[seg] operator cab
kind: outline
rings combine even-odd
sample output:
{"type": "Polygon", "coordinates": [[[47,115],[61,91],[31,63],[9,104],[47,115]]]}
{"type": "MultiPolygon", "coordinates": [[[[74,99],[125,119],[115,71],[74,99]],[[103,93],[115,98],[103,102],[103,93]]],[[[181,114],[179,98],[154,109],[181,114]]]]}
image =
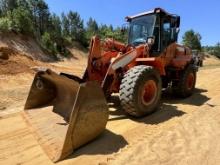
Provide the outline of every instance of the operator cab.
{"type": "Polygon", "coordinates": [[[141,44],[148,43],[152,45],[151,48],[151,53],[154,55],[158,55],[169,45],[174,42],[177,42],[179,30],[180,22],[180,17],[176,15],[172,15],[168,13],[164,10],[160,8],[159,8],[154,9],[154,10],[136,15],[134,16],[130,16],[126,17],[127,21],[130,24],[129,29],[128,44],[130,45],[137,46],[141,44]]]}

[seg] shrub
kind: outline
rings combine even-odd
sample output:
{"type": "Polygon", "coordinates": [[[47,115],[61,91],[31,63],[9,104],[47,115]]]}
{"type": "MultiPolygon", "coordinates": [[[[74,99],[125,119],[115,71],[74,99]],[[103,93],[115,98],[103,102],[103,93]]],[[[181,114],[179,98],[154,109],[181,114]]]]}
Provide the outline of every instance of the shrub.
{"type": "Polygon", "coordinates": [[[27,9],[20,7],[17,8],[13,10],[14,11],[8,13],[8,17],[10,17],[12,21],[12,23],[13,27],[12,25],[13,30],[18,31],[16,32],[20,32],[24,34],[33,34],[33,24],[31,19],[31,15],[29,11],[27,9]]]}
{"type": "Polygon", "coordinates": [[[0,31],[5,32],[7,32],[11,30],[11,28],[12,22],[10,21],[11,20],[5,17],[1,18],[0,19],[0,31]]]}
{"type": "Polygon", "coordinates": [[[42,36],[41,39],[41,43],[44,49],[45,49],[54,55],[58,53],[57,52],[55,42],[54,44],[49,33],[45,32],[42,36]]]}

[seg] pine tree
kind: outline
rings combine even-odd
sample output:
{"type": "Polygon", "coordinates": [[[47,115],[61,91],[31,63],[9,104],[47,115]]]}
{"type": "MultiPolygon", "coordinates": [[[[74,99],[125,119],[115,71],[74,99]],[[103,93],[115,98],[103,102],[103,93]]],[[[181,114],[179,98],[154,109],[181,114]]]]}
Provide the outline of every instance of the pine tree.
{"type": "Polygon", "coordinates": [[[18,7],[17,4],[16,0],[7,0],[7,10],[11,11],[18,7]]]}
{"type": "Polygon", "coordinates": [[[49,22],[49,24],[48,31],[51,32],[54,39],[58,39],[62,37],[62,30],[60,17],[55,14],[51,15],[49,22]]]}
{"type": "Polygon", "coordinates": [[[62,34],[64,37],[68,37],[70,34],[70,24],[69,20],[65,14],[63,13],[61,14],[62,26],[62,34]]]}
{"type": "Polygon", "coordinates": [[[42,35],[47,31],[48,27],[48,23],[50,16],[49,8],[47,4],[43,1],[45,0],[30,0],[30,1],[32,12],[34,24],[34,26],[37,32],[41,35],[42,35]]]}
{"type": "Polygon", "coordinates": [[[194,30],[188,30],[190,31],[186,31],[183,37],[183,43],[186,47],[187,46],[192,49],[201,50],[201,44],[200,39],[201,41],[201,36],[200,34],[193,31],[194,30]]]}
{"type": "Polygon", "coordinates": [[[84,43],[86,39],[85,38],[85,32],[83,20],[81,19],[79,14],[76,12],[70,11],[67,16],[69,21],[69,25],[70,35],[73,41],[74,40],[79,41],[79,42],[84,43]]]}
{"type": "Polygon", "coordinates": [[[86,33],[86,37],[88,41],[89,41],[91,37],[98,34],[99,30],[99,29],[98,25],[96,21],[90,17],[88,23],[87,21],[86,33]]]}
{"type": "Polygon", "coordinates": [[[213,54],[219,58],[220,58],[220,42],[218,42],[214,48],[213,54]]]}
{"type": "Polygon", "coordinates": [[[12,10],[13,11],[7,13],[7,17],[9,18],[11,22],[11,25],[12,26],[8,27],[14,31],[19,32],[23,34],[27,34],[32,35],[33,33],[33,23],[31,18],[31,14],[28,8],[22,7],[24,6],[20,6],[16,8],[12,10]]]}

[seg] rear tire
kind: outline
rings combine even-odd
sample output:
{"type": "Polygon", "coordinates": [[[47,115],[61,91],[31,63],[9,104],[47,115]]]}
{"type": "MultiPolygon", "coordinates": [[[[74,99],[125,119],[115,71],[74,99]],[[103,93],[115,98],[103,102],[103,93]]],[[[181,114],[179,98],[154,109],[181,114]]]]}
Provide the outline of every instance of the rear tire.
{"type": "Polygon", "coordinates": [[[121,105],[124,110],[129,114],[136,117],[144,116],[144,115],[152,113],[156,108],[157,107],[160,100],[162,86],[161,79],[160,75],[157,70],[150,66],[140,65],[141,66],[136,66],[129,70],[124,76],[121,83],[120,88],[119,94],[120,94],[121,105]]]}
{"type": "Polygon", "coordinates": [[[173,81],[172,83],[172,87],[174,95],[178,96],[179,97],[185,98],[188,97],[192,95],[195,89],[196,79],[196,70],[194,66],[193,65],[189,65],[180,76],[181,76],[180,80],[176,81],[173,81]]]}

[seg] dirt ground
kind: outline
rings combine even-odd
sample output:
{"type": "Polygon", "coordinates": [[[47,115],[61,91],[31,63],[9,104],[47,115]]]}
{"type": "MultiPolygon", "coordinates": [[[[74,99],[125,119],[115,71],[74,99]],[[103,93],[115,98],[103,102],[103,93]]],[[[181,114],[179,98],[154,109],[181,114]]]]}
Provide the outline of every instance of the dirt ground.
{"type": "MultiPolygon", "coordinates": [[[[216,165],[220,164],[220,143],[219,139],[220,135],[220,101],[219,103],[220,95],[220,80],[214,76],[220,76],[220,69],[208,69],[206,70],[201,70],[198,76],[199,76],[197,88],[197,93],[190,98],[180,101],[167,99],[169,103],[173,102],[172,106],[176,106],[175,110],[179,111],[179,115],[175,115],[168,121],[158,123],[153,126],[158,127],[157,133],[149,135],[149,129],[146,129],[140,138],[136,141],[134,145],[130,145],[119,153],[114,155],[110,164],[118,165],[129,164],[157,164],[170,165],[177,164],[184,165],[188,164],[193,165],[216,165]],[[210,72],[215,74],[210,76],[210,72]]],[[[172,110],[168,108],[167,111],[172,110]]]]}
{"type": "MultiPolygon", "coordinates": [[[[185,99],[177,99],[168,91],[164,91],[160,106],[156,112],[146,117],[139,119],[130,118],[124,113],[120,107],[118,96],[114,95],[111,103],[109,103],[110,116],[106,130],[103,134],[94,141],[75,151],[71,156],[57,164],[63,165],[70,164],[211,164],[215,165],[220,164],[219,156],[220,154],[220,142],[219,138],[220,132],[220,118],[220,104],[219,100],[220,96],[220,62],[216,62],[213,66],[209,64],[214,61],[210,60],[198,73],[198,79],[195,94],[189,98],[185,99]]],[[[34,75],[32,71],[28,72],[25,70],[18,73],[10,74],[1,72],[0,74],[0,164],[23,164],[53,164],[43,151],[34,137],[29,130],[20,113],[23,109],[24,104],[34,75]]],[[[81,76],[86,65],[86,58],[80,58],[69,61],[48,64],[40,63],[35,64],[38,66],[48,66],[57,71],[62,71],[75,74],[81,76]]],[[[30,67],[28,62],[27,66],[30,67]]]]}

